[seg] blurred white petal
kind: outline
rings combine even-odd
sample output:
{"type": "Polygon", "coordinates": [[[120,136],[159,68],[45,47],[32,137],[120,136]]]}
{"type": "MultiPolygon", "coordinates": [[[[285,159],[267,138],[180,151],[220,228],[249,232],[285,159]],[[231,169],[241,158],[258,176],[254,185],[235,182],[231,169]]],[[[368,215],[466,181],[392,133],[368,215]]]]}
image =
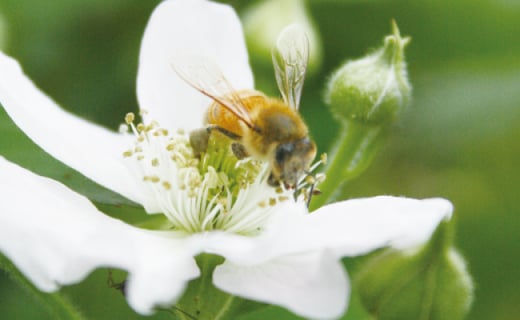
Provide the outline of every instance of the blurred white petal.
{"type": "Polygon", "coordinates": [[[249,66],[247,51],[240,22],[233,9],[226,5],[200,0],[171,0],[162,2],[154,11],[146,28],[141,47],[137,83],[137,91],[140,107],[148,111],[147,118],[160,121],[162,126],[170,128],[181,128],[190,130],[201,127],[203,123],[203,115],[211,100],[194,89],[177,76],[172,67],[172,57],[180,53],[193,53],[197,55],[208,57],[220,67],[226,77],[235,89],[253,88],[253,77],[249,66]]]}

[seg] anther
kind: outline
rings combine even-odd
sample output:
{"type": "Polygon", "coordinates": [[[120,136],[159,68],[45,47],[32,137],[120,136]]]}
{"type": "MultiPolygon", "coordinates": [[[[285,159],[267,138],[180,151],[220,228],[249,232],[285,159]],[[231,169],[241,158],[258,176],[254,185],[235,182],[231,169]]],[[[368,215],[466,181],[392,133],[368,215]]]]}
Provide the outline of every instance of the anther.
{"type": "Polygon", "coordinates": [[[164,189],[169,190],[171,189],[171,183],[170,183],[166,181],[162,182],[162,184],[164,188],[164,189]]]}
{"type": "Polygon", "coordinates": [[[134,113],[130,112],[131,113],[127,113],[125,117],[125,121],[127,124],[131,124],[135,120],[135,116],[134,113]]]}
{"type": "Polygon", "coordinates": [[[322,164],[326,165],[327,163],[328,158],[327,153],[323,153],[322,155],[321,153],[320,159],[322,163],[322,164]]]}

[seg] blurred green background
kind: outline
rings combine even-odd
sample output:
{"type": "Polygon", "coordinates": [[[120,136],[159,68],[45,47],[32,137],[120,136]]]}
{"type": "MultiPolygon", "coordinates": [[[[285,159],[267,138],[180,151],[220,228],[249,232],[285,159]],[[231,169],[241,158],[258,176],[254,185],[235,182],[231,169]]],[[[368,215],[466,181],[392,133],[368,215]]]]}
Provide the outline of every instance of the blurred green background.
{"type": "MultiPolygon", "coordinates": [[[[421,198],[439,196],[449,198],[455,204],[457,224],[456,244],[466,258],[476,286],[476,298],[468,319],[517,319],[520,312],[520,206],[519,198],[520,172],[518,161],[520,155],[520,0],[354,1],[314,0],[307,3],[323,41],[323,62],[320,69],[307,79],[301,109],[321,150],[326,151],[339,128],[322,102],[323,85],[329,74],[348,58],[355,58],[381,43],[383,36],[390,33],[390,19],[395,18],[403,34],[413,37],[407,51],[410,78],[414,87],[413,104],[388,136],[388,143],[365,174],[344,188],[344,198],[389,194],[421,198]]],[[[79,115],[111,128],[117,128],[125,113],[136,108],[135,79],[140,38],[149,15],[159,1],[125,0],[101,1],[41,0],[0,0],[0,45],[8,54],[17,58],[34,81],[61,105],[79,115]]],[[[123,297],[106,286],[107,270],[98,270],[83,283],[63,289],[89,319],[141,318],[127,307],[123,297]]],[[[23,137],[2,110],[0,114],[0,152],[8,158],[36,171],[65,181],[70,171],[45,155],[23,137]]],[[[48,311],[0,272],[0,319],[53,319],[48,311]]],[[[273,308],[251,318],[296,319],[284,312],[273,308]]],[[[256,76],[262,79],[272,76],[272,71],[259,60],[253,60],[256,76]]],[[[78,178],[67,181],[70,186],[88,193],[97,188],[78,178]]],[[[235,0],[230,2],[241,12],[255,2],[235,0]]],[[[356,313],[356,296],[348,319],[364,319],[356,313]]],[[[153,318],[168,319],[168,313],[160,312],[153,318]]]]}

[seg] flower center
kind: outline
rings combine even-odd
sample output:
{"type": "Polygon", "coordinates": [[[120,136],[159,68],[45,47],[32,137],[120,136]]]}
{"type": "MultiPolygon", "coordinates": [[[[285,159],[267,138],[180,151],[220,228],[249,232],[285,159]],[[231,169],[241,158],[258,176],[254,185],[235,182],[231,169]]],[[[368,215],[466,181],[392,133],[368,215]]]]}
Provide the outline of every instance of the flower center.
{"type": "Polygon", "coordinates": [[[239,234],[252,235],[260,232],[272,213],[274,206],[278,203],[292,198],[292,192],[278,188],[269,187],[266,181],[270,172],[267,164],[251,159],[238,160],[232,152],[230,146],[230,139],[218,133],[212,133],[207,150],[198,157],[195,157],[187,135],[181,131],[172,134],[155,122],[146,125],[142,123],[134,125],[134,114],[128,114],[125,120],[136,137],[133,148],[122,153],[128,160],[133,171],[143,184],[146,198],[144,206],[148,213],[163,213],[171,224],[171,229],[193,233],[214,230],[223,230],[239,234]]]}

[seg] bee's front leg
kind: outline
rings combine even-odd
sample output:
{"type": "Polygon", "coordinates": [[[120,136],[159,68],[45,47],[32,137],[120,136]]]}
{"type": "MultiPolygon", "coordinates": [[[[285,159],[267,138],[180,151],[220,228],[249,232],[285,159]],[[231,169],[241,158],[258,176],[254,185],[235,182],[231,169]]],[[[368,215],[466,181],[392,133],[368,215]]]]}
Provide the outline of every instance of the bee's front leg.
{"type": "Polygon", "coordinates": [[[279,187],[280,185],[280,179],[276,177],[273,173],[274,172],[271,172],[268,178],[267,182],[269,186],[274,187],[279,187]]]}
{"type": "Polygon", "coordinates": [[[245,158],[249,156],[249,154],[242,143],[235,142],[231,144],[231,148],[234,155],[240,160],[245,158]]]}
{"type": "Polygon", "coordinates": [[[193,148],[194,154],[196,157],[200,157],[200,154],[206,151],[208,147],[209,138],[211,133],[211,131],[206,128],[200,128],[202,129],[197,129],[190,132],[189,138],[190,144],[193,148]]]}
{"type": "MultiPolygon", "coordinates": [[[[229,138],[233,140],[240,140],[242,137],[228,130],[216,125],[210,125],[206,127],[194,130],[190,132],[190,143],[193,149],[195,157],[199,157],[201,153],[205,152],[207,150],[210,136],[213,131],[217,131],[229,138]]],[[[245,149],[242,144],[236,143],[232,143],[232,149],[235,155],[239,159],[241,159],[248,156],[248,155],[245,149]]]]}

